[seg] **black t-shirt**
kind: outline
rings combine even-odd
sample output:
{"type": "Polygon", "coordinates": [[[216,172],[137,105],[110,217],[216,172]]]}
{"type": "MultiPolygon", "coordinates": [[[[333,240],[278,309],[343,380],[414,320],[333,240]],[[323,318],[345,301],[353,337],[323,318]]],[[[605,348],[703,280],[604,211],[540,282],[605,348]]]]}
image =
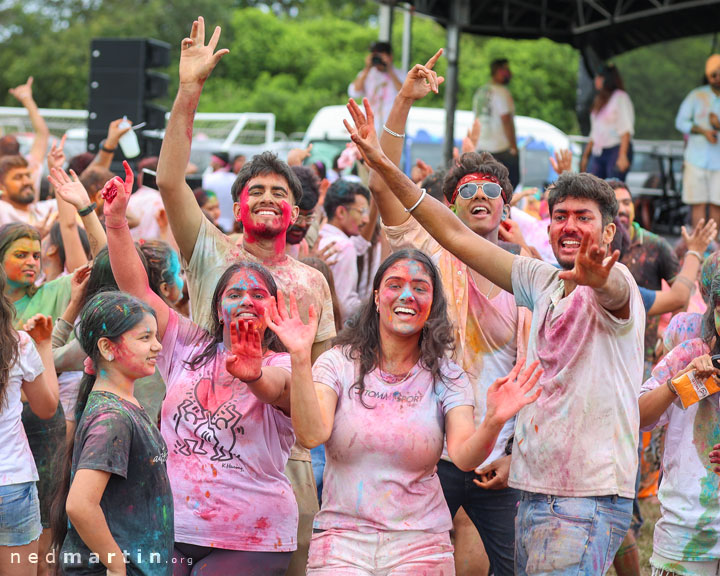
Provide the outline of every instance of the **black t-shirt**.
{"type": "MultiPolygon", "coordinates": [[[[102,470],[111,474],[100,503],[110,532],[125,556],[128,575],[167,576],[172,575],[172,554],[174,534],[173,500],[166,470],[167,448],[159,431],[144,410],[110,392],[96,391],[91,393],[76,431],[72,465],[72,477],[78,469],[102,470]]],[[[98,557],[89,550],[70,522],[68,532],[59,556],[65,574],[106,574],[106,569],[98,557]]]]}

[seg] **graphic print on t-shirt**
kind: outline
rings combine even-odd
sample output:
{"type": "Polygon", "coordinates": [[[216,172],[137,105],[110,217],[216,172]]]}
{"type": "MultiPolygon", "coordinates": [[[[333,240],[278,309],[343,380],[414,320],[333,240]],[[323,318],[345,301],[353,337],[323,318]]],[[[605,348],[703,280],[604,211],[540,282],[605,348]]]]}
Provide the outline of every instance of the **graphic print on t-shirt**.
{"type": "Polygon", "coordinates": [[[211,378],[201,378],[194,387],[185,392],[185,398],[178,406],[173,419],[175,431],[178,436],[174,446],[175,452],[187,456],[193,454],[210,455],[210,461],[220,462],[241,461],[241,455],[232,452],[236,447],[239,437],[245,434],[244,427],[240,424],[244,415],[239,411],[233,398],[235,384],[213,386],[211,378]],[[180,428],[181,422],[187,422],[194,432],[185,438],[180,428]]]}

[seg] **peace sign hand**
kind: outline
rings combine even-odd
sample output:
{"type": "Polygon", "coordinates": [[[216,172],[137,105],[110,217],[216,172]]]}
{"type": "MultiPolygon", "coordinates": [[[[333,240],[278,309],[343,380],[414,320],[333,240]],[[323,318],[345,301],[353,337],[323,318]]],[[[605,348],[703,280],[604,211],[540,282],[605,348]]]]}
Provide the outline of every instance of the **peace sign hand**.
{"type": "Polygon", "coordinates": [[[431,91],[437,94],[439,85],[444,81],[444,77],[436,75],[438,74],[432,69],[443,52],[442,47],[428,61],[425,65],[417,64],[409,71],[398,95],[415,101],[421,99],[431,91]]]}
{"type": "Polygon", "coordinates": [[[565,270],[559,273],[558,278],[573,282],[577,285],[581,285],[588,286],[592,288],[600,288],[605,285],[610,274],[612,268],[619,258],[620,253],[617,249],[606,261],[605,250],[590,240],[590,233],[585,233],[581,242],[580,247],[575,260],[575,264],[573,270],[565,270]]]}
{"type": "Polygon", "coordinates": [[[230,51],[226,49],[221,49],[215,52],[221,33],[221,28],[217,25],[212,36],[207,44],[205,44],[205,22],[201,15],[193,24],[190,37],[183,39],[180,60],[179,71],[180,85],[202,86],[222,57],[230,51]]]}
{"type": "Polygon", "coordinates": [[[355,143],[367,166],[371,169],[375,169],[384,156],[374,126],[374,115],[370,105],[368,99],[364,97],[363,102],[365,110],[365,115],[354,100],[350,99],[347,106],[352,118],[354,125],[345,120],[343,120],[345,126],[350,135],[351,140],[355,143]]]}

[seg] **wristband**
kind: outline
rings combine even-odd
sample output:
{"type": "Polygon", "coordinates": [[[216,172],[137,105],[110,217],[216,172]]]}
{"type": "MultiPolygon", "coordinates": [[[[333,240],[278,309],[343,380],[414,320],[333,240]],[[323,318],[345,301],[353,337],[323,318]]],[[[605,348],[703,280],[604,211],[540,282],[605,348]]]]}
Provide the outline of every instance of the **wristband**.
{"type": "Polygon", "coordinates": [[[427,193],[426,189],[422,189],[422,193],[416,203],[410,208],[405,208],[405,212],[410,213],[412,213],[420,204],[423,200],[427,193]]]}
{"type": "Polygon", "coordinates": [[[693,255],[700,261],[701,265],[704,261],[703,255],[698,252],[698,251],[693,250],[689,250],[685,253],[688,255],[693,255]]]}
{"type": "Polygon", "coordinates": [[[678,396],[678,393],[673,383],[671,378],[667,379],[666,384],[669,390],[676,396],[678,396]]]}
{"type": "Polygon", "coordinates": [[[243,381],[247,384],[251,384],[256,382],[262,378],[263,376],[263,372],[261,367],[261,371],[259,375],[259,376],[251,380],[245,380],[243,381]]]}
{"type": "Polygon", "coordinates": [[[86,207],[81,209],[77,211],[79,216],[84,217],[88,215],[92,212],[97,208],[97,204],[93,202],[86,207]]]}
{"type": "Polygon", "coordinates": [[[689,288],[688,289],[692,291],[695,287],[695,285],[693,281],[686,277],[678,275],[675,279],[674,282],[679,282],[684,285],[689,288]]]}
{"type": "Polygon", "coordinates": [[[389,134],[395,137],[403,139],[405,138],[405,134],[403,133],[399,133],[395,132],[387,127],[388,126],[384,124],[383,126],[383,130],[389,134]]]}
{"type": "Polygon", "coordinates": [[[107,153],[114,153],[116,150],[116,148],[108,148],[104,145],[102,145],[101,148],[101,150],[107,153]]]}

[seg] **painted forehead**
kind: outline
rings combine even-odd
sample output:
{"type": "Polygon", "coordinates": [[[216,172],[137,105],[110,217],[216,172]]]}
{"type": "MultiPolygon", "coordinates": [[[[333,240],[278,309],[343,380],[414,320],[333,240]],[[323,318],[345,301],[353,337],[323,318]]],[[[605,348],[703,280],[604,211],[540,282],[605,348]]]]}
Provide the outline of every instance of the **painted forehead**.
{"type": "Polygon", "coordinates": [[[226,292],[231,289],[238,290],[245,290],[260,289],[269,293],[269,288],[261,275],[255,270],[247,268],[239,270],[232,275],[225,289],[226,292]]]}
{"type": "Polygon", "coordinates": [[[20,250],[31,252],[41,252],[41,245],[39,240],[28,238],[20,238],[12,243],[9,248],[8,252],[20,250]]]}
{"type": "Polygon", "coordinates": [[[390,266],[383,276],[383,281],[391,277],[398,277],[416,280],[424,280],[431,284],[432,284],[432,279],[424,264],[414,259],[403,259],[390,266]]]}

